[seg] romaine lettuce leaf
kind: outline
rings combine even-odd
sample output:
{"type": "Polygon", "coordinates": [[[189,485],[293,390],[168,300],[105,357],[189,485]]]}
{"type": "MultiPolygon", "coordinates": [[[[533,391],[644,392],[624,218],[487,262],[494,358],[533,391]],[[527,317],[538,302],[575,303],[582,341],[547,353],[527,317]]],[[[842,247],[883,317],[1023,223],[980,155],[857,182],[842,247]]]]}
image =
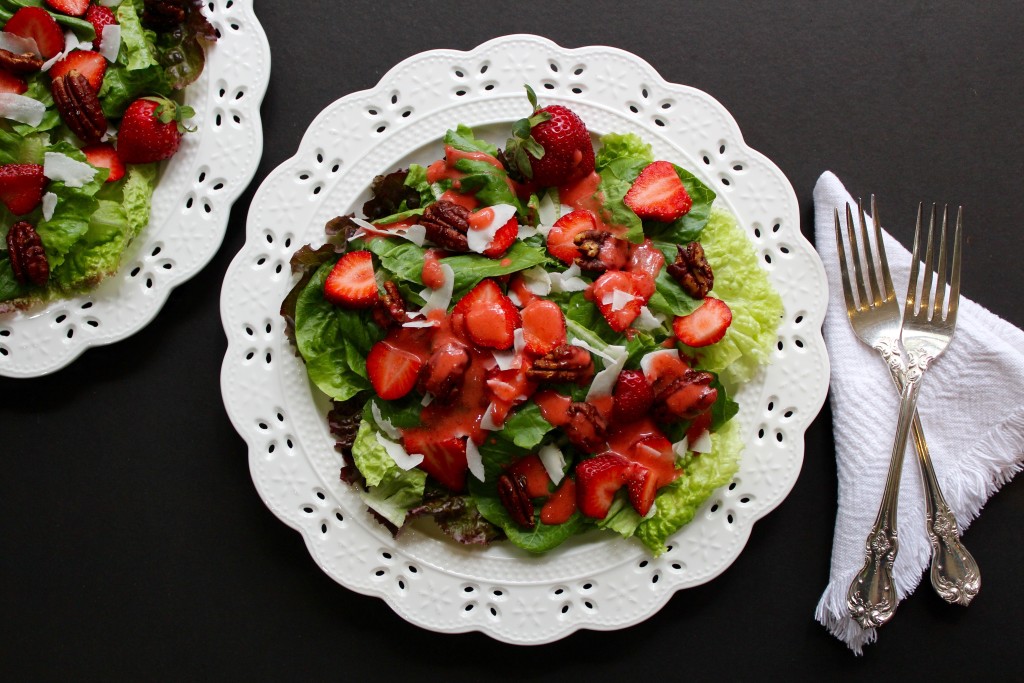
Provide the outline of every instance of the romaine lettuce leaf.
{"type": "Polygon", "coordinates": [[[403,470],[395,466],[387,471],[376,486],[372,486],[368,491],[360,491],[361,498],[372,509],[397,527],[401,527],[404,523],[409,511],[422,503],[427,473],[417,468],[403,470]]]}

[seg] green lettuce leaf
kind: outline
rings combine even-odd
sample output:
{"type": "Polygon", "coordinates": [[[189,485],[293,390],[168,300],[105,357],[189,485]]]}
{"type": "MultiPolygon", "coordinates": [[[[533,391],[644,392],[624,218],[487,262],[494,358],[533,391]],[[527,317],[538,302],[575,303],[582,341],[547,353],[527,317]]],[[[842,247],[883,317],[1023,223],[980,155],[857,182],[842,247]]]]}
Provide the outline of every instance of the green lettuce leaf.
{"type": "Polygon", "coordinates": [[[631,133],[624,134],[608,133],[600,137],[601,146],[595,154],[595,169],[599,172],[612,162],[619,159],[628,158],[640,161],[647,165],[655,160],[650,145],[638,136],[631,133]]]}
{"type": "Polygon", "coordinates": [[[360,496],[368,506],[397,527],[401,527],[404,523],[409,511],[422,503],[427,473],[417,468],[403,470],[396,466],[387,471],[376,486],[372,486],[368,491],[361,491],[360,496]]]}
{"type": "MultiPolygon", "coordinates": [[[[489,277],[496,277],[524,270],[549,261],[546,252],[543,248],[529,245],[521,241],[516,241],[500,259],[493,259],[482,255],[469,253],[443,258],[439,263],[451,266],[455,274],[453,301],[455,301],[475,286],[483,279],[489,277]]],[[[422,271],[422,261],[420,267],[422,271]]]]}

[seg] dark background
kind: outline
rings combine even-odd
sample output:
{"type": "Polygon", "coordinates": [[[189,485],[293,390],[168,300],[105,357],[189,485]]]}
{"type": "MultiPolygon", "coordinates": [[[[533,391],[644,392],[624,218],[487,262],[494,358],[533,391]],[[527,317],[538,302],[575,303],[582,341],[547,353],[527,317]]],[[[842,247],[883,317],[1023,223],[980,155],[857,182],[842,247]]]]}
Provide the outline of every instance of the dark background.
{"type": "Polygon", "coordinates": [[[565,679],[734,679],[905,676],[940,680],[1017,672],[1022,639],[1024,482],[1019,478],[992,499],[964,537],[983,569],[983,590],[969,609],[947,606],[924,586],[908,599],[862,658],[856,658],[812,619],[827,578],[837,494],[830,411],[826,407],[807,433],[805,463],[795,488],[782,506],[756,525],[745,551],[727,571],[709,584],[677,594],[660,612],[636,627],[610,633],[580,632],[552,645],[518,649],[477,634],[439,635],[408,625],[379,600],[352,593],[321,573],[297,535],[264,508],[249,478],[246,448],[226,418],[217,381],[225,343],[218,312],[221,278],[243,241],[247,208],[259,180],[294,153],[309,122],[330,102],[348,93],[372,87],[392,65],[420,51],[435,48],[469,49],[500,34],[541,33],[564,47],[610,44],[644,57],[667,81],[697,86],[722,102],[737,120],[749,145],[773,159],[789,177],[800,201],[804,234],[813,236],[811,189],[822,170],[834,170],[855,196],[878,193],[886,226],[908,244],[918,200],[963,202],[969,241],[963,272],[964,293],[1017,325],[1024,325],[1019,251],[1024,134],[1022,89],[1024,10],[1019,2],[582,3],[289,2],[255,3],[274,55],[270,83],[262,109],[266,145],[255,181],[236,203],[223,248],[203,272],[173,293],[159,317],[139,334],[109,347],[93,349],[51,377],[0,382],[0,676],[22,679],[299,679],[565,679]]]}

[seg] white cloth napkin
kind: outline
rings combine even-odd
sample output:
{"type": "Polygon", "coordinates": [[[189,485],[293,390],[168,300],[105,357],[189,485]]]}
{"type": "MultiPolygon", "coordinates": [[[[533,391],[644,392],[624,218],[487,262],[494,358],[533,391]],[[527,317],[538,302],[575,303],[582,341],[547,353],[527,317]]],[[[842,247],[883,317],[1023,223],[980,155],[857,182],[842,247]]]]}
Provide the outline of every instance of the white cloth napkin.
{"type": "MultiPolygon", "coordinates": [[[[874,629],[863,629],[847,615],[846,604],[848,586],[864,562],[864,543],[878,509],[894,438],[899,399],[889,374],[877,352],[855,338],[846,313],[835,244],[834,211],[838,207],[845,231],[845,205],[850,202],[856,219],[856,205],[834,173],[825,172],[814,189],[816,246],[827,272],[831,296],[823,328],[831,365],[830,393],[838,474],[838,505],[829,582],[817,607],[815,618],[858,654],[877,637],[874,629]]],[[[1024,458],[1024,408],[1018,400],[1024,385],[1024,332],[962,295],[955,334],[945,354],[936,361],[923,379],[918,409],[938,480],[962,532],[976,516],[988,498],[1021,469],[1024,458]]],[[[893,570],[899,600],[912,594],[930,564],[930,547],[924,527],[924,498],[913,440],[907,446],[899,496],[899,551],[893,570]]],[[[887,233],[882,233],[895,289],[902,306],[909,276],[910,253],[887,233]]],[[[884,223],[913,219],[915,207],[887,207],[878,203],[884,223]]],[[[965,236],[972,230],[970,214],[965,211],[965,236]]],[[[970,281],[962,282],[962,291],[970,291],[970,281]]],[[[981,565],[983,591],[985,570],[981,565]]]]}

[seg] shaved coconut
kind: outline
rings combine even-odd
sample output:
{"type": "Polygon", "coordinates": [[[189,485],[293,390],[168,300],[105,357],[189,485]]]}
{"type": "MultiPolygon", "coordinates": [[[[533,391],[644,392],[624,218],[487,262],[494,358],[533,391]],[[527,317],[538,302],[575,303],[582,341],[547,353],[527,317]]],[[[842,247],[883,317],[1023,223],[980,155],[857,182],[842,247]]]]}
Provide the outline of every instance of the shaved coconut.
{"type": "Polygon", "coordinates": [[[514,367],[514,362],[516,357],[516,353],[514,349],[510,349],[506,350],[495,350],[491,352],[500,370],[507,370],[514,367]]]}
{"type": "Polygon", "coordinates": [[[57,195],[52,192],[47,192],[42,197],[42,214],[45,220],[49,221],[52,217],[58,201],[57,195]]]}
{"type": "Polygon", "coordinates": [[[603,297],[601,303],[604,305],[610,305],[612,311],[619,311],[635,299],[633,294],[617,289],[613,289],[611,293],[606,293],[603,297]]]}
{"type": "Polygon", "coordinates": [[[480,427],[482,430],[491,431],[497,431],[503,427],[494,421],[493,415],[495,406],[493,401],[488,407],[481,420],[480,427]]]}
{"type": "Polygon", "coordinates": [[[455,274],[451,266],[443,263],[440,267],[443,274],[443,281],[441,286],[437,289],[432,290],[428,288],[421,291],[420,295],[427,301],[418,312],[420,315],[425,316],[432,311],[437,310],[446,312],[451,300],[454,289],[455,274]]]}
{"type": "Polygon", "coordinates": [[[73,31],[69,30],[65,32],[65,43],[63,52],[63,56],[67,56],[72,52],[76,50],[92,51],[93,47],[92,41],[80,41],[77,36],[73,31]]]}
{"type": "Polygon", "coordinates": [[[78,161],[62,153],[46,152],[44,156],[44,174],[50,181],[63,181],[67,187],[77,188],[92,180],[95,175],[97,169],[87,163],[78,161]]]}
{"type": "Polygon", "coordinates": [[[651,506],[647,514],[642,519],[650,519],[654,517],[657,513],[656,502],[652,502],[651,506]]]}
{"type": "Polygon", "coordinates": [[[439,326],[439,321],[426,319],[428,320],[415,320],[406,322],[402,324],[402,327],[411,328],[426,328],[439,326]]]}
{"type": "MultiPolygon", "coordinates": [[[[609,362],[613,362],[616,360],[616,356],[604,351],[599,350],[591,345],[587,342],[576,338],[569,339],[569,344],[585,349],[591,353],[600,357],[609,362]]],[[[619,347],[609,347],[609,349],[621,349],[624,347],[619,347]]]]}
{"type": "Polygon", "coordinates": [[[538,203],[538,219],[541,226],[551,226],[559,218],[559,212],[552,195],[557,195],[557,191],[549,190],[538,203]]]}
{"type": "Polygon", "coordinates": [[[564,204],[561,204],[559,208],[559,217],[564,216],[576,210],[576,208],[572,206],[564,204]]]}
{"type": "Polygon", "coordinates": [[[479,227],[471,226],[467,233],[467,242],[469,250],[481,254],[489,247],[494,240],[498,230],[514,217],[516,210],[514,206],[506,204],[498,204],[490,207],[492,214],[492,220],[487,225],[479,227]]]}
{"type": "Polygon", "coordinates": [[[661,355],[670,355],[679,361],[679,353],[678,349],[660,349],[662,350],[653,351],[643,356],[640,361],[640,365],[641,369],[648,378],[650,378],[651,368],[655,358],[661,355]]]}
{"type": "Polygon", "coordinates": [[[522,301],[516,292],[510,289],[506,295],[513,304],[518,308],[522,308],[524,305],[522,301]]]}
{"type": "Polygon", "coordinates": [[[476,444],[471,437],[466,439],[466,454],[469,471],[482,483],[485,479],[485,473],[481,455],[476,444]]]}
{"type": "Polygon", "coordinates": [[[6,50],[16,55],[30,53],[38,58],[42,56],[37,44],[33,38],[28,38],[4,31],[0,31],[0,49],[6,50]]]}
{"type": "Polygon", "coordinates": [[[617,379],[623,368],[629,354],[624,347],[620,346],[612,346],[607,349],[613,356],[613,360],[600,372],[594,376],[586,397],[587,402],[598,397],[611,396],[617,379]]]}
{"type": "Polygon", "coordinates": [[[564,475],[565,462],[564,455],[560,449],[554,445],[546,445],[539,450],[538,456],[552,482],[556,485],[560,483],[564,475]]]}
{"type": "Polygon", "coordinates": [[[101,35],[101,39],[98,51],[108,62],[115,62],[120,51],[121,39],[121,26],[117,24],[111,24],[103,27],[101,35]]]}
{"type": "Polygon", "coordinates": [[[421,406],[425,407],[431,404],[434,398],[432,394],[426,393],[421,401],[421,406]]]}
{"type": "Polygon", "coordinates": [[[381,433],[377,432],[375,436],[378,442],[395,462],[398,467],[404,470],[410,470],[420,464],[425,457],[421,454],[409,454],[403,446],[384,437],[381,433]]]}
{"type": "Polygon", "coordinates": [[[647,331],[660,328],[664,320],[664,316],[653,314],[647,306],[641,306],[640,310],[640,314],[637,319],[633,322],[633,327],[642,331],[647,331]]]}
{"type": "Polygon", "coordinates": [[[537,227],[526,225],[519,225],[518,235],[518,239],[523,240],[538,234],[539,231],[537,227]]]}
{"type": "Polygon", "coordinates": [[[689,449],[688,439],[685,435],[681,440],[672,444],[672,449],[674,454],[679,457],[685,457],[689,449]]]}
{"type": "Polygon", "coordinates": [[[546,269],[541,266],[535,266],[525,270],[521,273],[524,279],[524,287],[532,293],[538,296],[546,296],[551,292],[552,286],[552,281],[551,276],[546,269]]]}
{"type": "Polygon", "coordinates": [[[515,329],[513,334],[514,340],[513,349],[517,355],[521,354],[526,347],[523,329],[520,327],[515,329]]]}
{"type": "Polygon", "coordinates": [[[390,228],[386,225],[383,226],[375,225],[364,219],[353,217],[351,220],[359,227],[348,240],[351,241],[369,234],[374,234],[384,236],[390,236],[402,238],[422,247],[425,241],[425,228],[419,224],[403,227],[396,227],[390,228]]]}
{"type": "Polygon", "coordinates": [[[699,453],[711,453],[713,446],[710,433],[708,430],[704,430],[700,436],[696,438],[689,448],[693,451],[699,453]]]}
{"type": "Polygon", "coordinates": [[[581,273],[580,267],[575,263],[561,273],[550,272],[551,292],[557,293],[583,291],[587,289],[588,284],[579,277],[581,273]]]}
{"type": "Polygon", "coordinates": [[[11,93],[0,93],[0,116],[12,120],[35,127],[40,124],[47,108],[43,103],[28,96],[11,93]]]}
{"type": "Polygon", "coordinates": [[[376,402],[371,400],[371,413],[375,422],[381,431],[391,439],[396,440],[401,438],[401,433],[393,425],[389,420],[383,417],[376,402]]]}

